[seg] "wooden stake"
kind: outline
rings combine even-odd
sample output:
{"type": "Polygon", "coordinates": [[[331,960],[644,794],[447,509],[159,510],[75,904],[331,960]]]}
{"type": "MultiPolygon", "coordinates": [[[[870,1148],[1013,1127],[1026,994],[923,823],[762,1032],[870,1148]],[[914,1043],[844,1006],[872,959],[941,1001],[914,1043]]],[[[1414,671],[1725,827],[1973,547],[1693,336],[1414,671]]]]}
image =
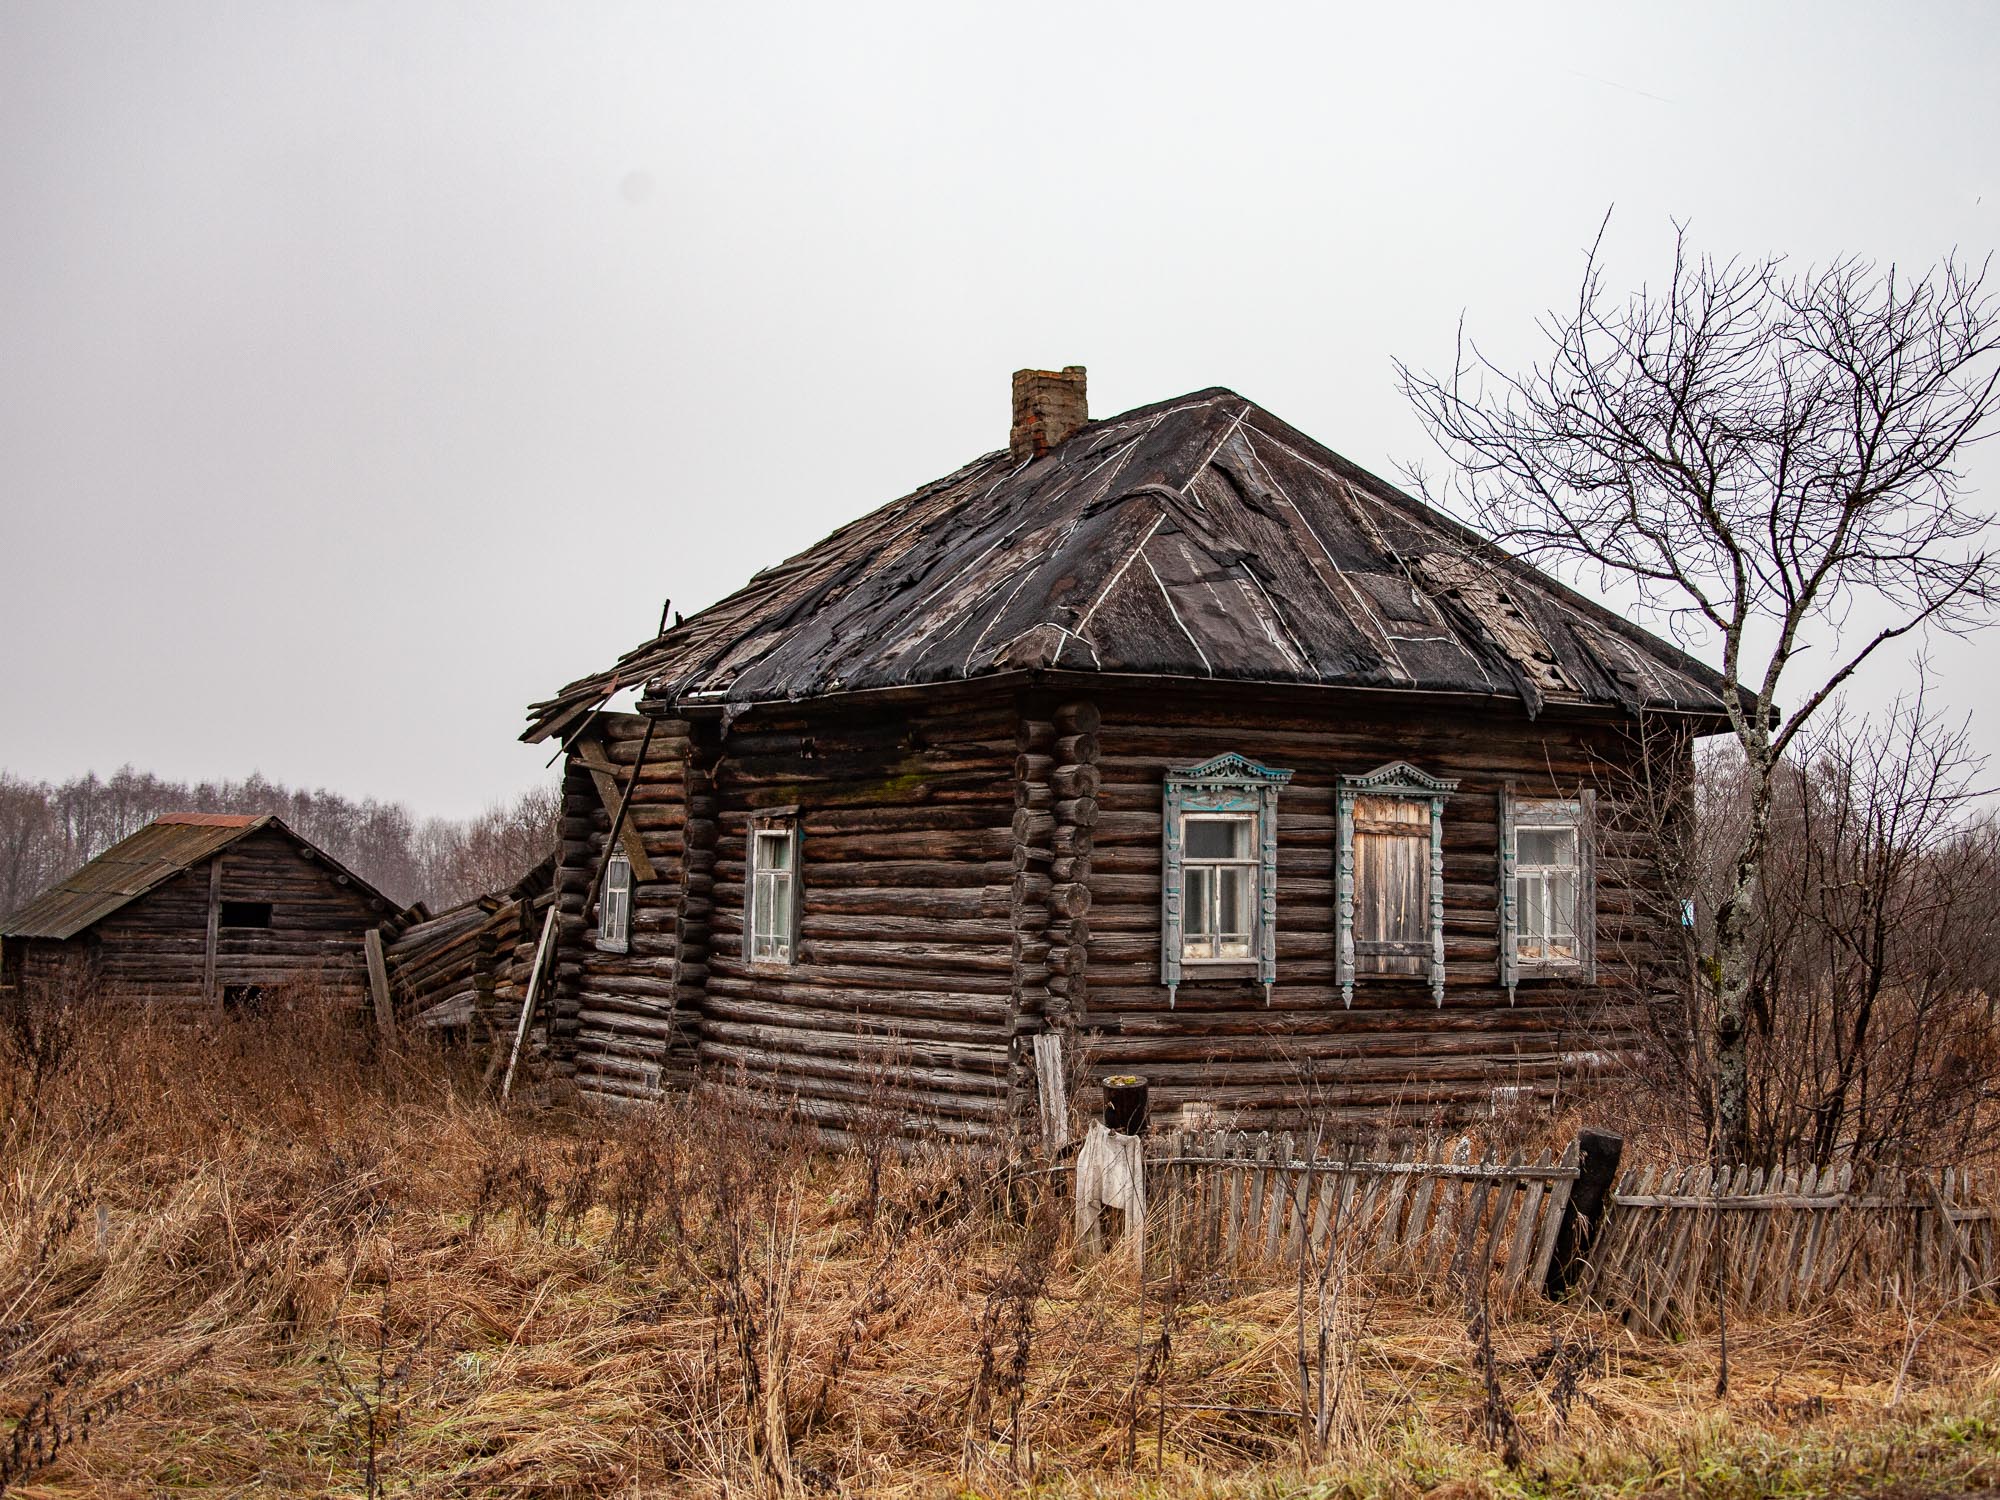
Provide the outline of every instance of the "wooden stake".
{"type": "Polygon", "coordinates": [[[364,950],[378,1031],[385,1042],[393,1043],[396,1039],[396,1027],[381,935],[379,929],[370,929],[364,935],[364,950]]]}
{"type": "Polygon", "coordinates": [[[500,1092],[501,1103],[505,1103],[510,1095],[512,1082],[525,1037],[529,1031],[542,978],[547,967],[557,923],[559,904],[552,903],[545,918],[523,997],[521,1012],[512,1044],[500,1092]]]}

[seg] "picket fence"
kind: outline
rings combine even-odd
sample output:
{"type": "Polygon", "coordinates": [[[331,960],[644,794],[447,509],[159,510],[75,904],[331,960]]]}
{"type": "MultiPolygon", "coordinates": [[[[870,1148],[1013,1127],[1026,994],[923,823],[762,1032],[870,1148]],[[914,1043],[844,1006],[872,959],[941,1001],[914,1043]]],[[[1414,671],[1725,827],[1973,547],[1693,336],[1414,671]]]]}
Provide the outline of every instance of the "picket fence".
{"type": "Polygon", "coordinates": [[[2000,1301],[2000,1180],[1988,1172],[1882,1173],[1858,1182],[1852,1167],[1825,1174],[1679,1167],[1625,1171],[1593,1224],[1568,1213],[1579,1174],[1575,1142],[1560,1157],[1472,1153],[1463,1142],[1448,1154],[1415,1146],[1384,1154],[1303,1146],[1291,1134],[1178,1131],[1147,1139],[1144,1170],[1152,1255],[1169,1257],[1177,1273],[1271,1273],[1344,1255],[1351,1266],[1412,1290],[1462,1295],[1482,1282],[1492,1303],[1508,1306],[1550,1290],[1552,1275],[1634,1327],[1663,1335],[1713,1310],[1720,1295],[1733,1312],[1784,1312],[1839,1296],[1872,1306],[1935,1304],[1977,1297],[2000,1301]]]}
{"type": "Polygon", "coordinates": [[[1545,1150],[1534,1160],[1485,1156],[1473,1161],[1468,1147],[1441,1161],[1426,1161],[1416,1146],[1376,1159],[1358,1152],[1300,1155],[1294,1136],[1263,1133],[1168,1134],[1146,1158],[1147,1191],[1157,1243],[1183,1267],[1227,1271],[1298,1262],[1302,1255],[1315,1267],[1337,1251],[1355,1268],[1415,1285],[1454,1285],[1472,1271],[1487,1271],[1495,1297],[1510,1300],[1542,1288],[1556,1250],[1558,1233],[1578,1173],[1574,1143],[1559,1161],[1545,1150]]]}
{"type": "Polygon", "coordinates": [[[1763,1170],[1696,1167],[1627,1171],[1619,1182],[1601,1230],[1592,1242],[1582,1287],[1597,1303],[1621,1311],[1629,1324],[1662,1334],[1715,1307],[1719,1296],[1735,1311],[1777,1313],[1816,1306],[1835,1298],[1874,1308],[2000,1298],[2000,1185],[1990,1173],[1964,1171],[1881,1173],[1858,1183],[1851,1165],[1820,1175],[1811,1168],[1767,1176],[1763,1170]]]}

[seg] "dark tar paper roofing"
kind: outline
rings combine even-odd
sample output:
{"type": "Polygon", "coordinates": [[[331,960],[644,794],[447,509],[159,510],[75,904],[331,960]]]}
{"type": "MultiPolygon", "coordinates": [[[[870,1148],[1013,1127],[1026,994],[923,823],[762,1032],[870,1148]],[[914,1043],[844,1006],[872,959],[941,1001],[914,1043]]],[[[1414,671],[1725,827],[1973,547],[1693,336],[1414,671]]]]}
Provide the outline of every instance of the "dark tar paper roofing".
{"type": "Polygon", "coordinates": [[[1037,669],[1515,696],[1533,713],[1554,702],[1720,715],[1725,678],[1671,644],[1589,601],[1234,394],[1219,387],[1091,423],[1042,458],[1021,462],[1001,450],[867,515],[530,712],[529,740],[560,732],[620,688],[642,683],[651,697],[747,704],[1037,669]]]}

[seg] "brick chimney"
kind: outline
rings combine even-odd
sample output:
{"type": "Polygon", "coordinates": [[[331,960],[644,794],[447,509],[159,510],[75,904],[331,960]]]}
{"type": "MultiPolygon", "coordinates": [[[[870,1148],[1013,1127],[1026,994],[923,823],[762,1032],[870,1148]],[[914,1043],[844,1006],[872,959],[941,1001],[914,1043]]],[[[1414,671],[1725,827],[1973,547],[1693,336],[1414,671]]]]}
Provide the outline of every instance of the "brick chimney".
{"type": "Polygon", "coordinates": [[[1009,447],[1015,461],[1040,457],[1062,443],[1088,421],[1085,367],[1069,365],[1059,372],[1027,369],[1016,371],[1012,378],[1013,419],[1009,447]]]}

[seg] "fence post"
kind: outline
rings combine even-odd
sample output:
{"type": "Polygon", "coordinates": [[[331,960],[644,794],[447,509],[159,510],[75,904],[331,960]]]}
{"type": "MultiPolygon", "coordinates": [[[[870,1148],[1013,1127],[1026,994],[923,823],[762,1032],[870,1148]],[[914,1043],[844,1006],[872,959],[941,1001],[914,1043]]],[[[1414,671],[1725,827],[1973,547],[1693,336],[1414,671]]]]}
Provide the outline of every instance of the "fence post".
{"type": "Polygon", "coordinates": [[[1544,1289],[1549,1298],[1560,1298],[1579,1276],[1588,1250],[1602,1223],[1604,1203],[1616,1178],[1623,1147],[1622,1136],[1587,1128],[1580,1131],[1577,1140],[1577,1176],[1563,1210],[1544,1289]]]}

